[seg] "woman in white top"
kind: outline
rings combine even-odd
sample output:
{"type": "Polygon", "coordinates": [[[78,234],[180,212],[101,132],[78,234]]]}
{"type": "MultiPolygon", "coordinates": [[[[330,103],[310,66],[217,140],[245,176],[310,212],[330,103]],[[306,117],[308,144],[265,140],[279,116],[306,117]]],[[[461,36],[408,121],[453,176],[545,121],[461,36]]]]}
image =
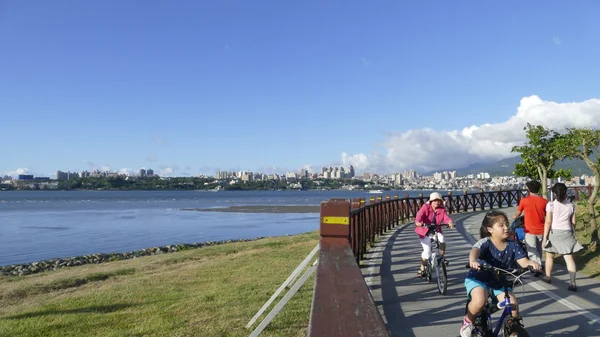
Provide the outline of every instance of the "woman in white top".
{"type": "Polygon", "coordinates": [[[552,191],[555,196],[555,200],[547,204],[546,209],[546,218],[542,246],[546,253],[545,266],[545,275],[542,280],[551,284],[551,277],[554,255],[559,253],[564,257],[570,277],[570,283],[568,290],[573,291],[577,290],[576,281],[576,266],[572,254],[584,249],[574,236],[575,212],[575,205],[567,200],[567,188],[565,184],[561,183],[557,183],[552,187],[552,191]]]}

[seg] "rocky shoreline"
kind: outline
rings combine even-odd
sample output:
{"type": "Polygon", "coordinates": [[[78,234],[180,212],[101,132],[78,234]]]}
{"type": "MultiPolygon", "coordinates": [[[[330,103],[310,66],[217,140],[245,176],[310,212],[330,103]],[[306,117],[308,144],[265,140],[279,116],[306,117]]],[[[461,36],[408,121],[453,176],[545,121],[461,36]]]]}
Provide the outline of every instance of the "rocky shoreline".
{"type": "Polygon", "coordinates": [[[120,253],[113,252],[109,253],[101,253],[65,258],[59,258],[33,262],[24,264],[18,264],[3,266],[0,267],[0,276],[21,276],[68,267],[79,266],[89,264],[97,264],[122,260],[133,259],[138,257],[156,255],[176,252],[204,247],[237,242],[245,242],[259,240],[267,237],[257,237],[250,239],[240,239],[213,241],[187,244],[183,243],[174,245],[160,246],[138,250],[120,253]]]}

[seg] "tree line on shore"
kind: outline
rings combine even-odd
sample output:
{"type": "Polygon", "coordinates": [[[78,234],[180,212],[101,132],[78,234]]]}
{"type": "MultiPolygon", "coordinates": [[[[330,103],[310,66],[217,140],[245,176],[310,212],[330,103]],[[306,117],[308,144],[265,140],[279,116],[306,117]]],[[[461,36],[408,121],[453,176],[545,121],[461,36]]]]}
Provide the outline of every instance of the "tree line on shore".
{"type": "MultiPolygon", "coordinates": [[[[291,186],[290,181],[282,180],[238,181],[232,184],[221,181],[211,177],[176,177],[165,179],[158,177],[130,178],[119,176],[113,177],[88,177],[57,181],[56,189],[61,190],[169,190],[212,190],[218,188],[225,190],[281,190],[292,189],[296,190],[301,189],[339,189],[346,185],[351,185],[356,188],[363,188],[367,182],[361,180],[343,179],[303,179],[295,180],[291,186]]],[[[29,182],[25,182],[23,186],[9,184],[3,185],[4,189],[29,189],[29,182]]],[[[385,189],[383,186],[374,186],[378,188],[385,189]]]]}

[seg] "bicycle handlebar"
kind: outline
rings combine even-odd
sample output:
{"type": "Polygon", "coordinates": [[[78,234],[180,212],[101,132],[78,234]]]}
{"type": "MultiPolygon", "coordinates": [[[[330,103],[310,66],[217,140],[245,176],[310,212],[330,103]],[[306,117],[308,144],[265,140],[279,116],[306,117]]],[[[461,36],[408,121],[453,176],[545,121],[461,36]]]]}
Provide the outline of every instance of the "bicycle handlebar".
{"type": "MultiPolygon", "coordinates": [[[[476,270],[479,271],[483,270],[486,271],[494,271],[501,272],[507,274],[512,274],[512,273],[500,268],[496,268],[496,267],[490,265],[484,261],[480,260],[477,261],[480,263],[480,270],[476,270]]],[[[520,267],[516,268],[518,274],[521,274],[527,272],[535,273],[539,271],[535,270],[532,266],[528,266],[525,268],[520,267]]],[[[465,268],[470,269],[472,269],[469,262],[465,266],[465,268]]],[[[541,271],[543,270],[543,266],[540,270],[541,271]]]]}
{"type": "Polygon", "coordinates": [[[424,227],[431,229],[435,229],[438,227],[436,226],[445,227],[449,227],[449,224],[423,224],[424,227]]]}

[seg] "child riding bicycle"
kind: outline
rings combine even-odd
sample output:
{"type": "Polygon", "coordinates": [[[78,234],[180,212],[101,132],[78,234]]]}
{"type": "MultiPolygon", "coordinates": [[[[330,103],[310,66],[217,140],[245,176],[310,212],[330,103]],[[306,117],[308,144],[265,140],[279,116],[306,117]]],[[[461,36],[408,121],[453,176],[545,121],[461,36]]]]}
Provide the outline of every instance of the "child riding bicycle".
{"type": "MultiPolygon", "coordinates": [[[[514,266],[515,262],[523,268],[530,266],[538,272],[541,268],[540,264],[527,258],[527,253],[515,242],[509,239],[509,223],[507,215],[503,212],[497,211],[490,211],[485,215],[480,228],[480,239],[473,247],[469,255],[469,262],[471,269],[466,276],[465,283],[467,295],[470,299],[467,309],[467,314],[464,318],[460,331],[461,337],[470,337],[473,329],[473,323],[484,308],[490,292],[497,298],[499,302],[503,301],[505,296],[503,287],[490,271],[477,271],[481,268],[478,260],[482,260],[493,267],[511,270],[514,266]]],[[[511,324],[518,324],[523,327],[517,306],[512,312],[513,319],[511,324]]],[[[518,305],[512,289],[508,289],[511,303],[518,305]]]]}
{"type": "Polygon", "coordinates": [[[438,239],[440,250],[440,254],[443,260],[445,246],[444,237],[442,231],[441,224],[448,224],[451,229],[455,227],[453,221],[447,214],[443,205],[443,200],[441,194],[437,192],[433,192],[428,200],[417,213],[415,220],[416,229],[415,230],[419,236],[423,250],[421,256],[421,262],[420,269],[417,274],[419,278],[423,277],[423,273],[427,264],[427,262],[431,255],[431,241],[427,235],[428,231],[427,225],[433,224],[437,225],[438,239]]]}

